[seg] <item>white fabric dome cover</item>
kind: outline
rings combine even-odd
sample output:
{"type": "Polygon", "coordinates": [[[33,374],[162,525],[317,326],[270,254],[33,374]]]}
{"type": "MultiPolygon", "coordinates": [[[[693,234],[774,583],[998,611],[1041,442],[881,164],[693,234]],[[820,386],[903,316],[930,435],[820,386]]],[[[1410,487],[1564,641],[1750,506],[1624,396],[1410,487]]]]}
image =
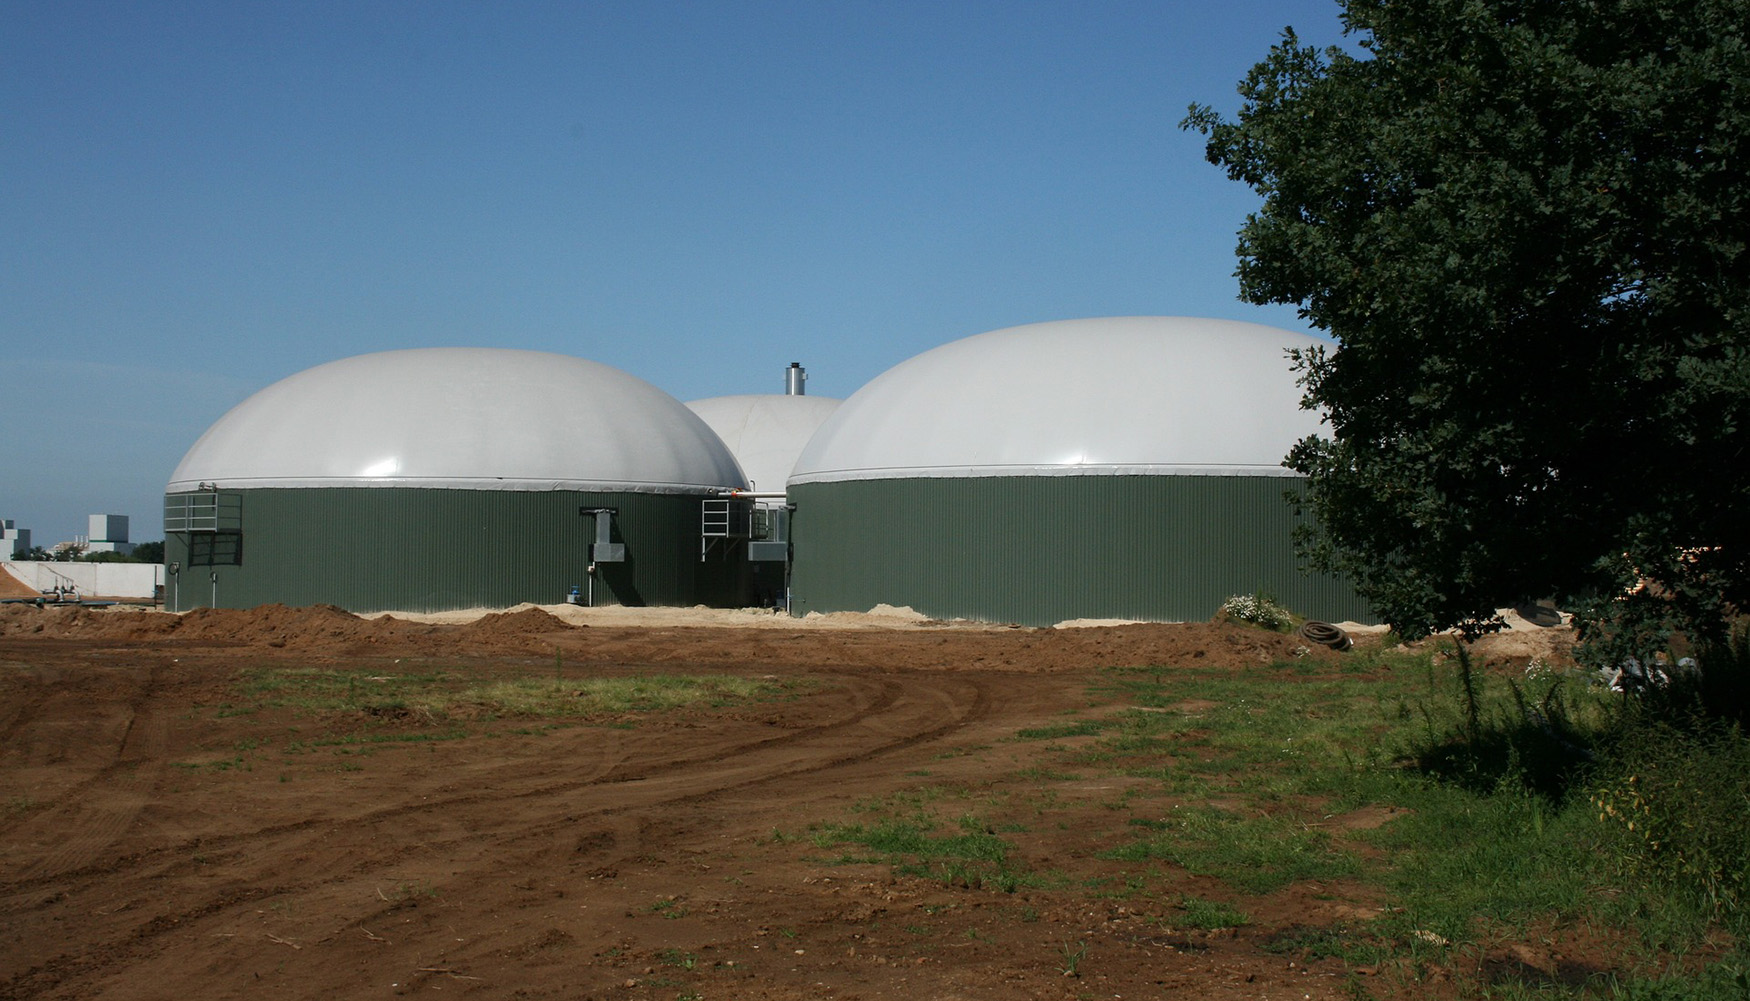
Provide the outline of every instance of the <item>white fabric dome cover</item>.
{"type": "Polygon", "coordinates": [[[427,348],[368,354],[319,365],[266,387],[225,414],[192,446],[172,474],[166,492],[193,491],[204,483],[226,489],[261,487],[384,486],[511,490],[573,489],[603,491],[673,492],[746,485],[728,448],[695,414],[665,392],[625,372],[583,359],[545,352],[481,348],[427,348]]]}
{"type": "Polygon", "coordinates": [[[828,419],[843,401],[827,397],[772,394],[725,396],[687,402],[687,407],[700,416],[729,447],[755,491],[781,494],[800,453],[823,422],[828,419]]]}
{"type": "Polygon", "coordinates": [[[1299,408],[1301,394],[1285,352],[1326,343],[1310,336],[1247,322],[1183,317],[1116,317],[1046,322],[988,332],[934,348],[886,371],[854,394],[823,424],[798,459],[791,478],[793,484],[886,478],[1082,474],[1293,475],[1280,464],[1294,442],[1321,429],[1320,415],[1299,408]]]}

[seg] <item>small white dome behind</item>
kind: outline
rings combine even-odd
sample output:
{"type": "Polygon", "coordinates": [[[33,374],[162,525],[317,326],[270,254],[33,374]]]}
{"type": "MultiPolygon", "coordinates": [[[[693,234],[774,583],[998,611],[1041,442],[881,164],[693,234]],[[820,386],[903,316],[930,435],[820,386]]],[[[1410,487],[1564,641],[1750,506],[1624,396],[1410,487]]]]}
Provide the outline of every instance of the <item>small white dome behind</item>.
{"type": "Polygon", "coordinates": [[[428,348],[368,354],[320,365],[267,386],[225,414],[191,447],[171,476],[166,492],[194,491],[204,483],[230,489],[258,487],[381,486],[522,490],[576,489],[663,492],[746,485],[739,468],[723,442],[678,400],[629,373],[583,359],[545,352],[481,348],[428,348]]]}
{"type": "Polygon", "coordinates": [[[800,395],[728,395],[686,403],[727,445],[748,478],[752,491],[768,493],[781,493],[804,446],[841,403],[838,399],[800,395]]]}
{"type": "Polygon", "coordinates": [[[958,476],[1110,474],[1292,475],[1280,463],[1295,441],[1320,430],[1320,417],[1299,407],[1301,394],[1285,352],[1326,343],[1306,335],[1247,322],[1183,317],[1115,317],[1039,323],[983,333],[935,348],[895,366],[849,397],[805,447],[790,478],[794,484],[862,479],[958,476]]]}

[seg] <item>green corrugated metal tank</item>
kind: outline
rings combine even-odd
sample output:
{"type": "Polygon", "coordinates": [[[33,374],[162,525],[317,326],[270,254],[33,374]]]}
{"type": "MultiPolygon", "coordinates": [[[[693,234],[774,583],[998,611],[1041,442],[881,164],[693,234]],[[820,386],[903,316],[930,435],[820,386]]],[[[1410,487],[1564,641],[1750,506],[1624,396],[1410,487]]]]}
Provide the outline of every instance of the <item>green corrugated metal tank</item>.
{"type": "Polygon", "coordinates": [[[185,455],[166,488],[166,563],[178,568],[165,589],[172,608],[330,603],[355,611],[423,611],[565,601],[572,588],[594,604],[741,605],[747,588],[746,560],[722,553],[701,562],[700,501],[722,490],[745,488],[746,480],[722,441],[679,401],[629,374],[582,359],[541,352],[493,349],[433,348],[363,355],[318,366],[265,388],[219,419],[185,455]]]}
{"type": "Polygon", "coordinates": [[[848,398],[808,442],[789,481],[793,538],[792,612],[865,610],[882,603],[910,607],[931,616],[1045,625],[1073,619],[1206,620],[1233,594],[1267,593],[1299,615],[1333,621],[1372,621],[1368,607],[1341,580],[1300,572],[1291,539],[1299,518],[1286,496],[1302,482],[1280,463],[1295,441],[1319,430],[1318,415],[1304,411],[1286,352],[1320,344],[1308,336],[1250,323],[1179,317],[1120,317],[1040,323],[982,334],[936,348],[891,369],[848,398]]]}

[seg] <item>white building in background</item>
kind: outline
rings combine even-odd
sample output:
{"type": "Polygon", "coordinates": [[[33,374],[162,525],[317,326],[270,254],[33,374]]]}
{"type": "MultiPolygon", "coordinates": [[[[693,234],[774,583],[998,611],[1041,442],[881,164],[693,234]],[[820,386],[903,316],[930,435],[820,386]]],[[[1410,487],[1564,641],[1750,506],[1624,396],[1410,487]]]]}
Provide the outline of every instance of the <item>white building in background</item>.
{"type": "Polygon", "coordinates": [[[129,556],[135,547],[129,540],[129,519],[127,515],[93,514],[88,517],[88,537],[84,548],[85,553],[111,552],[129,556]]]}
{"type": "Polygon", "coordinates": [[[16,558],[26,555],[32,547],[30,529],[16,529],[14,519],[0,520],[0,554],[7,558],[16,558]]]}

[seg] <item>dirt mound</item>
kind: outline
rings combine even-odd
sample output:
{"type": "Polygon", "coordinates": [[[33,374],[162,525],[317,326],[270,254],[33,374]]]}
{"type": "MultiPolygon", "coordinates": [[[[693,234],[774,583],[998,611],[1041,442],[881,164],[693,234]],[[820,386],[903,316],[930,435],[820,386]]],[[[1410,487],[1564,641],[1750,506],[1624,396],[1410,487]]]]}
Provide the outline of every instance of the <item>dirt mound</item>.
{"type": "Polygon", "coordinates": [[[14,575],[9,568],[0,568],[0,597],[38,597],[38,590],[14,575]]]}
{"type": "Polygon", "coordinates": [[[1294,636],[1236,624],[1208,622],[1202,623],[1143,624],[1050,631],[1044,633],[1069,650],[1097,653],[1110,658],[1111,664],[1196,666],[1235,668],[1308,657],[1334,656],[1331,652],[1294,636]]]}
{"type": "Polygon", "coordinates": [[[119,607],[93,608],[74,605],[54,606],[16,605],[0,606],[0,636],[35,635],[42,637],[134,643],[163,638],[200,643],[204,645],[287,647],[307,652],[346,651],[391,641],[412,641],[430,630],[391,618],[365,620],[334,606],[290,607],[279,603],[243,610],[202,608],[181,614],[119,607]]]}
{"type": "Polygon", "coordinates": [[[180,616],[179,637],[242,645],[288,646],[306,649],[336,646],[349,647],[362,642],[373,642],[399,634],[401,623],[394,619],[366,620],[333,605],[294,607],[279,604],[269,604],[250,609],[197,609],[180,616]]]}
{"type": "MultiPolygon", "coordinates": [[[[1571,624],[1544,626],[1535,625],[1510,613],[1504,616],[1508,626],[1498,632],[1482,636],[1469,644],[1468,649],[1473,664],[1486,670],[1508,673],[1520,673],[1537,664],[1552,668],[1566,668],[1575,666],[1576,631],[1571,624]]],[[[1409,645],[1412,650],[1434,650],[1437,658],[1445,659],[1460,641],[1455,634],[1441,634],[1409,645]]]]}
{"type": "Polygon", "coordinates": [[[575,626],[538,607],[533,606],[514,611],[488,614],[463,629],[468,635],[500,637],[542,632],[568,631],[581,626],[575,626]]]}
{"type": "Polygon", "coordinates": [[[1509,621],[1510,628],[1479,639],[1474,645],[1474,650],[1486,666],[1523,669],[1535,661],[1548,666],[1572,666],[1574,661],[1575,630],[1568,625],[1540,626],[1516,618],[1509,621]]]}
{"type": "Polygon", "coordinates": [[[660,625],[590,628],[590,641],[580,647],[577,636],[587,625],[569,622],[535,605],[487,615],[465,625],[416,622],[385,615],[367,619],[330,605],[300,607],[272,604],[249,609],[198,609],[182,614],[115,608],[0,606],[0,634],[129,643],[161,639],[217,646],[266,647],[319,655],[476,653],[513,655],[548,654],[558,645],[581,655],[649,663],[698,658],[709,652],[739,649],[742,656],[799,664],[869,652],[870,662],[901,668],[992,668],[1043,672],[1090,660],[1110,666],[1162,665],[1234,668],[1331,653],[1291,636],[1228,623],[1135,624],[1065,630],[1019,628],[993,629],[984,624],[944,624],[927,631],[904,628],[834,630],[824,633],[803,627],[672,629],[660,625]]]}
{"type": "Polygon", "coordinates": [[[51,638],[142,640],[162,636],[174,630],[178,624],[175,616],[119,612],[104,608],[93,608],[70,604],[12,604],[0,606],[0,636],[35,635],[51,638]]]}
{"type": "Polygon", "coordinates": [[[489,614],[469,624],[434,627],[442,631],[449,642],[474,652],[500,654],[551,653],[555,647],[550,638],[554,633],[571,633],[585,626],[571,624],[535,605],[513,611],[489,614]]]}

